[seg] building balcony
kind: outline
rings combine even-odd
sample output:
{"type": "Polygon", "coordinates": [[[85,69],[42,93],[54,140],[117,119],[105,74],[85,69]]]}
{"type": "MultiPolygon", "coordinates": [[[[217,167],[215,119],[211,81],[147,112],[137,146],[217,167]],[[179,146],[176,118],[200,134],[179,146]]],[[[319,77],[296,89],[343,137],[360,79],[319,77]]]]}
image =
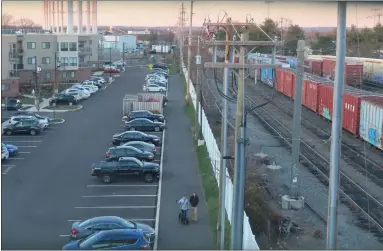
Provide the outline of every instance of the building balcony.
{"type": "Polygon", "coordinates": [[[79,54],[92,54],[92,49],[89,47],[80,47],[78,48],[79,54]]]}
{"type": "Polygon", "coordinates": [[[10,70],[8,75],[10,79],[15,78],[19,78],[19,71],[16,71],[12,70],[14,71],[10,70]]]}
{"type": "Polygon", "coordinates": [[[91,64],[88,62],[81,62],[83,63],[79,63],[79,67],[82,68],[87,68],[91,67],[91,64]]]}
{"type": "Polygon", "coordinates": [[[14,62],[18,62],[20,58],[21,54],[22,56],[23,50],[21,49],[17,49],[19,50],[13,50],[9,52],[9,61],[14,62]]]}

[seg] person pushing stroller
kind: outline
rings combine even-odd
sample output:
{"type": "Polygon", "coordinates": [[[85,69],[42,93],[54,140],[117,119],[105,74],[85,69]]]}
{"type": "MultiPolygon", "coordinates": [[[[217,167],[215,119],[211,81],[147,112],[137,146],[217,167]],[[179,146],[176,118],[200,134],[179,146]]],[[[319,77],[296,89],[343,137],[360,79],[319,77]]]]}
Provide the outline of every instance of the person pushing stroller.
{"type": "Polygon", "coordinates": [[[186,195],[184,195],[180,200],[176,201],[179,206],[180,206],[181,212],[179,216],[180,221],[184,224],[188,224],[188,222],[187,213],[190,208],[190,203],[186,195]]]}

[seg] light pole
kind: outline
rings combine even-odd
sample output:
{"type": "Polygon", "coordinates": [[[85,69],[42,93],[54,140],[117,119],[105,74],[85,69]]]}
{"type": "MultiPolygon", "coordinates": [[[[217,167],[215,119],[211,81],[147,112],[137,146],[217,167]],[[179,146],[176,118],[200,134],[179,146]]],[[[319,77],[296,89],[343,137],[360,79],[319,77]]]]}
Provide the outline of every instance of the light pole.
{"type": "Polygon", "coordinates": [[[109,76],[109,83],[111,80],[111,76],[112,62],[112,48],[109,48],[110,63],[109,76]]]}
{"type": "MultiPolygon", "coordinates": [[[[53,92],[53,96],[58,93],[58,69],[61,65],[58,59],[58,58],[57,54],[60,52],[56,51],[55,54],[54,58],[55,62],[54,77],[55,77],[54,82],[53,92]]],[[[53,119],[55,119],[55,115],[56,111],[55,106],[56,108],[56,104],[54,102],[53,107],[54,105],[53,112],[53,119]]]]}
{"type": "Polygon", "coordinates": [[[42,70],[41,67],[38,67],[37,62],[37,56],[34,56],[35,62],[35,69],[34,73],[35,81],[35,106],[38,111],[40,110],[39,104],[40,102],[40,92],[38,88],[39,88],[38,83],[38,73],[41,73],[42,70]]]}

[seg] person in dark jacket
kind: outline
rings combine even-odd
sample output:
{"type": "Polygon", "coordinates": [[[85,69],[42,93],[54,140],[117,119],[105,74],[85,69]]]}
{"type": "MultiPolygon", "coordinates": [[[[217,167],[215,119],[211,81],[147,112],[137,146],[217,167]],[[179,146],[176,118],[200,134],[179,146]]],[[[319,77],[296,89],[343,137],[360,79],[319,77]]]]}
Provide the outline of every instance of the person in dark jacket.
{"type": "Polygon", "coordinates": [[[196,193],[194,192],[190,197],[189,199],[192,216],[192,220],[194,221],[197,221],[198,213],[197,207],[199,202],[199,199],[196,193]]]}

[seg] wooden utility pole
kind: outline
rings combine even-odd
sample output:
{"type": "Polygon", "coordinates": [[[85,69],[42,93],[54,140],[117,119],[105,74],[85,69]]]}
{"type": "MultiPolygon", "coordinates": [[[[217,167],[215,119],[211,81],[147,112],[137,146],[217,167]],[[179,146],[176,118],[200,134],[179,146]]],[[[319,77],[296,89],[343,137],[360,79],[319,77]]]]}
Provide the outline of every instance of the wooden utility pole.
{"type": "Polygon", "coordinates": [[[202,145],[201,143],[202,137],[201,139],[202,133],[202,105],[199,105],[202,100],[202,91],[200,77],[200,67],[201,63],[200,46],[200,38],[198,35],[198,46],[196,58],[197,69],[196,84],[196,110],[195,125],[199,125],[199,128],[196,128],[196,138],[198,141],[198,145],[202,145]],[[201,123],[197,123],[199,122],[199,119],[201,123]]]}
{"type": "Polygon", "coordinates": [[[192,35],[192,27],[193,9],[193,1],[191,1],[190,4],[190,14],[189,27],[188,46],[188,56],[187,73],[188,71],[187,82],[186,95],[185,100],[186,98],[186,103],[188,106],[190,99],[190,86],[191,76],[190,72],[191,62],[191,57],[192,51],[191,53],[192,35]]]}
{"type": "MultiPolygon", "coordinates": [[[[181,65],[183,61],[183,56],[184,38],[184,23],[185,19],[184,15],[185,15],[184,3],[182,2],[180,17],[180,25],[181,29],[180,34],[180,63],[181,65]]],[[[182,72],[183,67],[180,65],[180,71],[182,72]]]]}

